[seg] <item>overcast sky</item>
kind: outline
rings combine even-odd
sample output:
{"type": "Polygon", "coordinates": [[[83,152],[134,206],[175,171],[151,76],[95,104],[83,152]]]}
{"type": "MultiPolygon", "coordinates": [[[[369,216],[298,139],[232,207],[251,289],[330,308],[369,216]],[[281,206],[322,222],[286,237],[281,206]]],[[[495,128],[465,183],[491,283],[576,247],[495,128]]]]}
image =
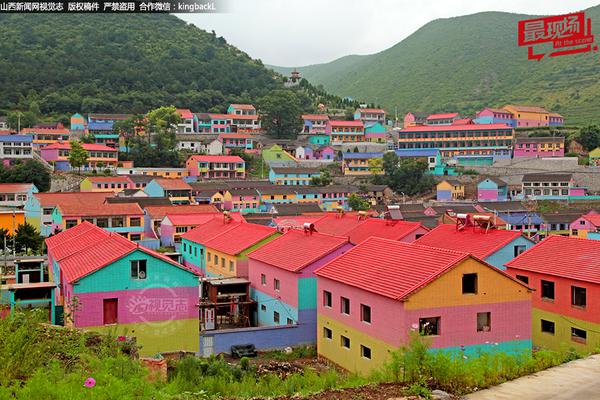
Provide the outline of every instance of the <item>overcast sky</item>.
{"type": "MultiPolygon", "coordinates": [[[[502,11],[527,14],[561,14],[580,10],[599,4],[599,0],[381,0],[227,0],[230,11],[225,14],[187,14],[178,16],[208,31],[214,30],[219,35],[254,58],[259,58],[266,64],[295,67],[330,61],[349,54],[372,54],[390,47],[408,36],[424,24],[434,19],[465,15],[483,11],[502,11]]],[[[591,22],[598,25],[600,20],[591,22]]]]}

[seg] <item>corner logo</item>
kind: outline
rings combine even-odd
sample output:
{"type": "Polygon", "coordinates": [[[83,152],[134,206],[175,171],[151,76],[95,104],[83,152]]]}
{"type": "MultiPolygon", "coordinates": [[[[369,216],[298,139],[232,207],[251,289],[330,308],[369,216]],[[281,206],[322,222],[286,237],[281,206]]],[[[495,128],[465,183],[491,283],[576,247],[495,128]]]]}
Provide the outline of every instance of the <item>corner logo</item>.
{"type": "Polygon", "coordinates": [[[591,19],[585,17],[585,12],[579,12],[570,14],[532,19],[519,21],[518,26],[518,46],[528,46],[528,59],[540,61],[546,54],[550,57],[589,52],[598,50],[598,46],[594,42],[594,36],[591,32],[591,19]],[[552,43],[551,49],[545,52],[538,50],[545,43],[552,43]]]}

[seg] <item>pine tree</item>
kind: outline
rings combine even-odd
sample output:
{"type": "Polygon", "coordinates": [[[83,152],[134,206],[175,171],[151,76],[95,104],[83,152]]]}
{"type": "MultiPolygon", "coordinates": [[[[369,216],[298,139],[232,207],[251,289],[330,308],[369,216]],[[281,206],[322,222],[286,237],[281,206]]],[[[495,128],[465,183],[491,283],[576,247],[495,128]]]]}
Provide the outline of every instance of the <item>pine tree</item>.
{"type": "Polygon", "coordinates": [[[72,168],[78,168],[78,172],[81,173],[81,167],[84,166],[87,161],[88,157],[88,153],[87,152],[78,141],[71,142],[71,147],[68,160],[72,168]]]}

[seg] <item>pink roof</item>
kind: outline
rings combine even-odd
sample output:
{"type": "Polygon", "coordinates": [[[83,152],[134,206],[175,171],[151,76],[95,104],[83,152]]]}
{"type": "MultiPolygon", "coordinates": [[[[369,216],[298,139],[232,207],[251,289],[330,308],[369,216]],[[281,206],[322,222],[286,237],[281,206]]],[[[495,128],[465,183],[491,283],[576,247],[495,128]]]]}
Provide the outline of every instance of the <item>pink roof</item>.
{"type": "Polygon", "coordinates": [[[177,113],[179,113],[182,119],[193,119],[194,117],[192,112],[188,109],[176,109],[177,113]]]}
{"type": "Polygon", "coordinates": [[[236,255],[274,234],[278,231],[274,228],[250,223],[240,223],[233,228],[222,233],[203,243],[206,248],[210,248],[231,255],[236,255]]]}
{"type": "Polygon", "coordinates": [[[329,279],[383,296],[398,300],[403,300],[415,291],[431,282],[452,267],[469,257],[467,253],[395,241],[381,238],[371,237],[345,253],[315,271],[318,276],[329,279]]]}
{"type": "Polygon", "coordinates": [[[470,118],[464,118],[462,119],[457,119],[452,122],[453,125],[461,125],[472,124],[473,122],[474,121],[470,118]]]}
{"type": "Polygon", "coordinates": [[[234,220],[227,221],[224,216],[214,216],[212,219],[205,223],[198,226],[182,235],[182,238],[186,239],[199,244],[203,244],[213,238],[233,228],[242,223],[234,220]]]}
{"type": "Polygon", "coordinates": [[[29,191],[32,187],[34,185],[31,183],[0,183],[0,193],[25,193],[29,191]]]}
{"type": "Polygon", "coordinates": [[[335,236],[317,233],[308,234],[301,230],[292,229],[283,235],[248,254],[248,257],[258,261],[278,267],[288,271],[296,272],[309,265],[315,262],[348,243],[348,239],[344,237],[335,236]]]}
{"type": "Polygon", "coordinates": [[[46,134],[63,135],[67,135],[71,134],[69,129],[59,128],[24,128],[22,129],[21,130],[21,134],[32,134],[39,133],[46,134]]]}
{"type": "Polygon", "coordinates": [[[371,236],[395,240],[400,240],[423,226],[420,222],[398,221],[392,221],[381,219],[369,218],[351,230],[347,234],[352,244],[358,244],[371,236]]]}
{"type": "Polygon", "coordinates": [[[329,118],[327,115],[319,114],[304,114],[303,116],[302,114],[302,119],[307,120],[329,120],[329,118]]]}
{"type": "Polygon", "coordinates": [[[438,114],[432,114],[427,117],[427,120],[444,119],[456,118],[458,115],[458,113],[442,113],[438,114]]]}
{"type": "Polygon", "coordinates": [[[194,155],[189,158],[199,162],[206,162],[235,163],[242,163],[245,161],[241,157],[237,156],[213,155],[194,155]]]}
{"type": "Polygon", "coordinates": [[[452,250],[468,252],[479,258],[484,259],[497,251],[522,235],[521,231],[512,231],[495,229],[491,229],[486,233],[472,227],[459,231],[454,224],[441,224],[414,242],[421,245],[438,247],[452,250]]]}
{"type": "Polygon", "coordinates": [[[346,127],[350,126],[355,127],[364,127],[364,125],[362,121],[358,120],[351,121],[333,120],[329,120],[328,123],[332,126],[336,126],[346,127]]]}
{"type": "MultiPolygon", "coordinates": [[[[98,151],[117,152],[117,149],[109,147],[104,145],[96,144],[81,143],[83,148],[88,151],[98,151]]],[[[65,142],[61,143],[53,143],[48,145],[43,148],[45,150],[51,150],[56,149],[63,150],[72,148],[70,142],[65,142]]]]}
{"type": "Polygon", "coordinates": [[[181,179],[154,178],[154,181],[161,187],[166,190],[191,190],[192,188],[190,185],[181,179]]]}
{"type": "Polygon", "coordinates": [[[165,218],[168,218],[173,226],[185,226],[200,225],[210,221],[215,218],[215,214],[209,214],[203,213],[205,214],[167,214],[165,218]]]}
{"type": "Polygon", "coordinates": [[[88,222],[84,222],[76,226],[47,239],[48,252],[59,264],[61,273],[70,284],[108,265],[134,251],[139,250],[184,270],[197,274],[194,270],[178,263],[159,253],[136,244],[116,233],[107,231],[88,222]]]}
{"type": "Polygon", "coordinates": [[[346,236],[348,232],[363,222],[359,217],[357,213],[347,213],[341,214],[333,212],[330,212],[314,222],[315,228],[319,233],[324,233],[332,235],[346,236]]]}
{"type": "Polygon", "coordinates": [[[478,130],[485,131],[503,129],[513,129],[506,124],[499,123],[497,124],[474,124],[462,125],[432,126],[417,126],[404,128],[399,132],[427,132],[450,131],[471,131],[478,130]]]}
{"type": "Polygon", "coordinates": [[[596,256],[600,253],[600,241],[580,238],[551,235],[506,264],[507,267],[512,268],[587,282],[600,284],[600,258],[596,256]]]}
{"type": "Polygon", "coordinates": [[[583,217],[580,217],[588,221],[592,224],[597,227],[600,227],[600,214],[598,214],[594,212],[581,216],[583,217]]]}

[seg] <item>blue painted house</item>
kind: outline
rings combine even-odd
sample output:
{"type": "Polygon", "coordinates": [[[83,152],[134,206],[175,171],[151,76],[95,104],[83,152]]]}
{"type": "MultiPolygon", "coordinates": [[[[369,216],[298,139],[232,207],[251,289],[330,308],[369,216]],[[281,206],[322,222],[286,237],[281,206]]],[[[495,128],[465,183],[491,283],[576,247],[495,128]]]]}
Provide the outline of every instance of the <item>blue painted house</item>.
{"type": "Polygon", "coordinates": [[[320,177],[321,173],[319,169],[315,168],[291,167],[271,167],[269,174],[269,181],[274,184],[279,185],[289,185],[293,186],[300,185],[310,185],[313,177],[320,177]]]}
{"type": "Polygon", "coordinates": [[[192,187],[187,183],[181,179],[156,178],[146,185],[146,186],[143,190],[150,197],[168,197],[172,204],[189,204],[192,196],[192,187]]]}
{"type": "Polygon", "coordinates": [[[506,201],[508,198],[508,184],[500,179],[493,177],[488,177],[479,182],[477,186],[478,201],[506,201]]]}
{"type": "Polygon", "coordinates": [[[313,145],[320,146],[329,146],[330,144],[330,136],[325,134],[314,134],[316,135],[311,135],[309,138],[309,143],[313,145]]]}

